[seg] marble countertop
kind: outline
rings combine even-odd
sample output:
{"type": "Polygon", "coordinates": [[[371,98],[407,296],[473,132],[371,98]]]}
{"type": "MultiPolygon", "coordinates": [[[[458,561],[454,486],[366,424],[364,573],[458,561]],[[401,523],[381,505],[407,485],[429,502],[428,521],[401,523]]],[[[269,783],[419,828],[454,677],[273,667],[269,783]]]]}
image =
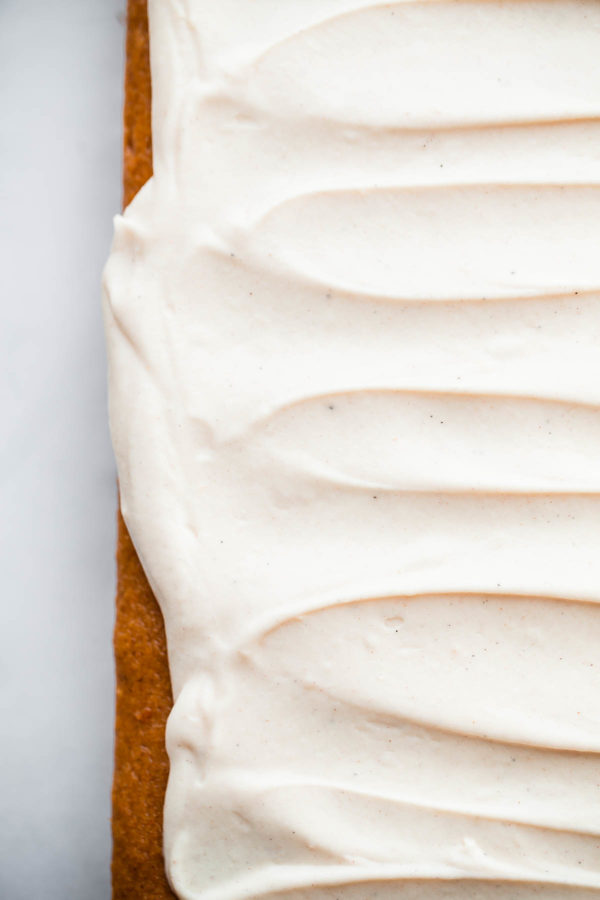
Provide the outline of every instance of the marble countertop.
{"type": "Polygon", "coordinates": [[[0,250],[2,291],[0,338],[2,366],[0,397],[3,413],[0,547],[3,587],[0,644],[0,897],[12,900],[94,900],[109,897],[110,823],[114,675],[111,643],[114,605],[115,471],[107,430],[104,351],[100,307],[100,277],[111,239],[113,215],[120,207],[121,121],[125,0],[4,0],[0,5],[0,196],[2,203],[0,250]]]}

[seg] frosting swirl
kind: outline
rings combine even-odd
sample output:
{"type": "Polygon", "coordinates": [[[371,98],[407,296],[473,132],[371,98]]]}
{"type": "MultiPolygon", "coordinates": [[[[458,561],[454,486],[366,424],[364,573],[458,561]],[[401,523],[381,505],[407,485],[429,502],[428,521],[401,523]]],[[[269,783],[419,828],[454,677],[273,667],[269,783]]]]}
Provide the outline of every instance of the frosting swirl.
{"type": "Polygon", "coordinates": [[[600,253],[600,6],[596,0],[301,0],[150,0],[155,174],[117,222],[104,282],[112,431],[118,463],[123,514],[165,617],[175,703],[167,734],[171,771],[165,811],[165,855],[170,882],[181,899],[414,900],[512,900],[584,898],[600,895],[600,552],[600,253]]]}

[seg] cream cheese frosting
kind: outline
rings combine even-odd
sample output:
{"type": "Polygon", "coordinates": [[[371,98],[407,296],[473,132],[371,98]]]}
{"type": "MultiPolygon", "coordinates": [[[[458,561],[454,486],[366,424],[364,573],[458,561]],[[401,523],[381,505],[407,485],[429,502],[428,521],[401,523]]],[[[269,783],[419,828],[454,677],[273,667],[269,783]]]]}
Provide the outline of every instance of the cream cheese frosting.
{"type": "Polygon", "coordinates": [[[105,279],[105,310],[110,369],[110,412],[124,518],[164,614],[175,703],[166,734],[171,770],[165,808],[165,856],[169,880],[181,900],[424,900],[580,900],[600,896],[600,7],[598,0],[218,0],[150,0],[154,175],[117,222],[105,279]]]}

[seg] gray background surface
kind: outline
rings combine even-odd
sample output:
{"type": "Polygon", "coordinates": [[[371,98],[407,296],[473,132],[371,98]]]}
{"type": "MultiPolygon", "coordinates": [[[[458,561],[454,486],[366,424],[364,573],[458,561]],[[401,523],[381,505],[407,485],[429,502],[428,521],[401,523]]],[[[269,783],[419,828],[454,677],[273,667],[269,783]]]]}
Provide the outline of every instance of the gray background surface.
{"type": "Polygon", "coordinates": [[[100,308],[100,277],[112,234],[112,216],[120,207],[121,119],[125,0],[0,0],[0,429],[0,556],[2,596],[0,635],[0,897],[4,900],[94,900],[109,897],[110,787],[112,764],[113,668],[111,634],[113,624],[115,475],[106,422],[105,367],[100,308]]]}

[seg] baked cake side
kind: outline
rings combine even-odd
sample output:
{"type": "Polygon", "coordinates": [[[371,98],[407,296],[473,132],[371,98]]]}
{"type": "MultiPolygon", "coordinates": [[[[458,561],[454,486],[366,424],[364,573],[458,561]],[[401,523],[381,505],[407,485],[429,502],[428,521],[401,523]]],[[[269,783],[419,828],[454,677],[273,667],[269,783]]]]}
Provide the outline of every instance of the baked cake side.
{"type": "MultiPolygon", "coordinates": [[[[116,704],[115,763],[113,789],[113,848],[112,875],[114,900],[166,900],[174,897],[166,879],[162,849],[162,818],[168,766],[164,735],[166,721],[172,702],[163,620],[120,513],[118,527],[116,620],[114,636],[116,663],[116,704]]],[[[152,174],[151,115],[151,93],[147,12],[146,0],[128,0],[124,125],[123,198],[125,207],[152,174]]]]}

